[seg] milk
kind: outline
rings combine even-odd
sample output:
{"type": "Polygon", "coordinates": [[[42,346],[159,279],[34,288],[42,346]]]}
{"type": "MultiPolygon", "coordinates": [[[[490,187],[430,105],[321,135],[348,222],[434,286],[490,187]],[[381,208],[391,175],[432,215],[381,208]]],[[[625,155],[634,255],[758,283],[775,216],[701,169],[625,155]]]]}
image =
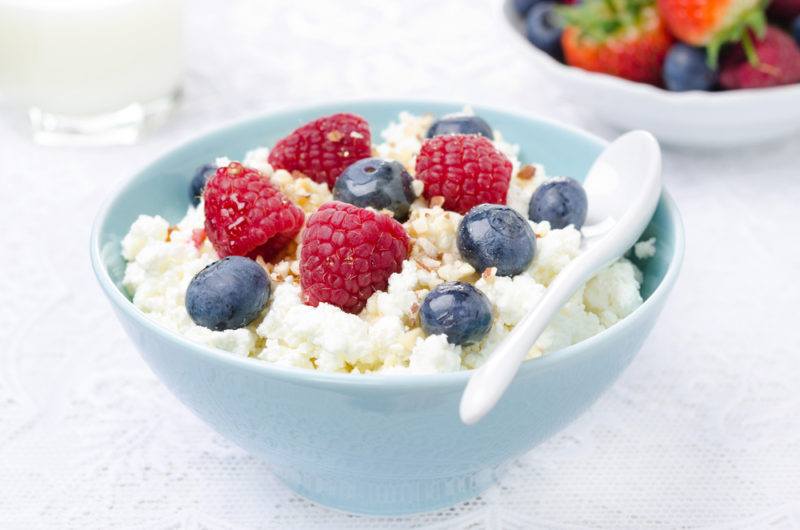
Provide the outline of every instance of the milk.
{"type": "Polygon", "coordinates": [[[91,117],[157,101],[174,96],[180,85],[183,72],[182,0],[0,0],[0,93],[13,102],[45,113],[63,117],[91,117]]]}

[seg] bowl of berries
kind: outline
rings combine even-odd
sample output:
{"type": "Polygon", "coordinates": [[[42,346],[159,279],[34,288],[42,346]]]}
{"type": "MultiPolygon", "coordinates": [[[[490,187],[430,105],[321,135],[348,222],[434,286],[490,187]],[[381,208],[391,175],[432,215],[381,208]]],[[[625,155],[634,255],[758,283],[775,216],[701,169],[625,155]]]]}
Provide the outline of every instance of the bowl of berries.
{"type": "Polygon", "coordinates": [[[202,136],[166,154],[132,177],[101,209],[91,235],[91,259],[99,283],[121,324],[155,374],[185,405],[225,437],[268,462],[273,472],[296,492],[322,504],[357,513],[391,515],[434,510],[474,497],[491,484],[507,463],[558,431],[589,407],[631,361],[655,323],[676,280],[683,254],[683,235],[679,212],[666,192],[638,244],[586,281],[546,328],[497,407],[474,426],[459,420],[458,403],[471,373],[536,305],[556,276],[580,253],[590,200],[581,181],[606,144],[602,140],[560,124],[505,111],[420,101],[371,101],[302,108],[255,118],[202,136]]]}
{"type": "Polygon", "coordinates": [[[571,3],[531,0],[509,0],[504,7],[505,16],[533,61],[542,67],[568,98],[594,112],[602,120],[619,129],[647,129],[663,142],[678,146],[709,148],[752,144],[782,138],[800,131],[800,22],[800,0],[775,0],[770,5],[758,0],[587,0],[571,3]]]}

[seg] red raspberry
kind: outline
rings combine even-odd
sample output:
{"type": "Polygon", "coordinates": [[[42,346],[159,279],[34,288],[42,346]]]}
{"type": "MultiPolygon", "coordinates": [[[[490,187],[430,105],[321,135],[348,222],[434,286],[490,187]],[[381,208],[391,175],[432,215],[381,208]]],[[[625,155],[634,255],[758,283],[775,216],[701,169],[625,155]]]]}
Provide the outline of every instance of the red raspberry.
{"type": "Polygon", "coordinates": [[[757,65],[751,64],[743,44],[728,49],[722,59],[720,67],[720,85],[726,89],[764,88],[768,87],[791,84],[800,82],[800,49],[791,36],[776,27],[769,26],[763,39],[759,40],[754,34],[750,34],[758,61],[757,65]]]}
{"type": "Polygon", "coordinates": [[[317,182],[326,183],[332,189],[336,180],[343,170],[356,161],[371,156],[371,137],[368,123],[363,118],[351,114],[341,113],[318,119],[302,126],[277,142],[269,154],[268,161],[275,169],[284,169],[288,171],[299,171],[317,182]]]}
{"type": "Polygon", "coordinates": [[[488,139],[477,135],[444,135],[425,140],[416,161],[416,178],[425,182],[424,194],[427,199],[437,196],[445,197],[444,207],[463,214],[474,206],[484,203],[505,204],[511,176],[512,164],[503,154],[496,150],[488,139]]]}
{"type": "Polygon", "coordinates": [[[258,171],[246,168],[236,161],[225,167],[219,168],[206,184],[204,193],[205,209],[205,232],[220,257],[239,255],[254,258],[261,255],[264,259],[271,259],[292,240],[299,231],[304,221],[304,212],[293,204],[264,177],[258,171]]]}
{"type": "Polygon", "coordinates": [[[399,271],[408,254],[409,239],[402,225],[389,216],[341,202],[334,201],[324,204],[309,218],[303,234],[300,261],[300,276],[305,304],[315,306],[322,302],[332,304],[350,313],[359,313],[368,299],[375,291],[387,289],[389,275],[399,271]]]}

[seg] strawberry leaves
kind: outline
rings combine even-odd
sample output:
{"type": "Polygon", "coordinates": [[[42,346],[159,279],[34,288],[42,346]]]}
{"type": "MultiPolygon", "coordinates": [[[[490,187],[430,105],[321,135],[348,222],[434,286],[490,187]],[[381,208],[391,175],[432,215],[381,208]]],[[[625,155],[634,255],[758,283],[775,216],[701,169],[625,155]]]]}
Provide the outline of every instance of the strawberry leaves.
{"type": "Polygon", "coordinates": [[[707,54],[709,67],[716,69],[721,48],[728,43],[741,43],[750,64],[757,67],[760,62],[752,40],[753,34],[759,40],[763,39],[766,32],[767,22],[764,10],[764,5],[760,4],[740,16],[735,22],[713,36],[707,46],[707,54]]]}
{"type": "Polygon", "coordinates": [[[597,42],[604,42],[632,28],[638,28],[653,16],[656,6],[655,0],[588,0],[582,4],[573,6],[563,6],[557,10],[566,25],[579,28],[581,38],[587,38],[597,42]]]}

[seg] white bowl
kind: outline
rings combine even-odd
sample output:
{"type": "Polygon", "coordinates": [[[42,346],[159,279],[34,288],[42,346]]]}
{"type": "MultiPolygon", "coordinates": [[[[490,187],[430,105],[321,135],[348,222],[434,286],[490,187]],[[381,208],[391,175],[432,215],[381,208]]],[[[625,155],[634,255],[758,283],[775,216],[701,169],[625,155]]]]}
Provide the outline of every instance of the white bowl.
{"type": "Polygon", "coordinates": [[[513,40],[525,49],[532,61],[543,69],[568,99],[590,110],[599,118],[620,130],[641,129],[649,130],[663,142],[677,146],[710,147],[728,147],[763,142],[787,136],[800,130],[800,84],[772,88],[711,92],[696,91],[684,92],[672,92],[649,85],[568,66],[557,61],[531,44],[525,37],[524,22],[515,12],[511,1],[507,0],[504,5],[505,18],[515,35],[513,40]]]}

